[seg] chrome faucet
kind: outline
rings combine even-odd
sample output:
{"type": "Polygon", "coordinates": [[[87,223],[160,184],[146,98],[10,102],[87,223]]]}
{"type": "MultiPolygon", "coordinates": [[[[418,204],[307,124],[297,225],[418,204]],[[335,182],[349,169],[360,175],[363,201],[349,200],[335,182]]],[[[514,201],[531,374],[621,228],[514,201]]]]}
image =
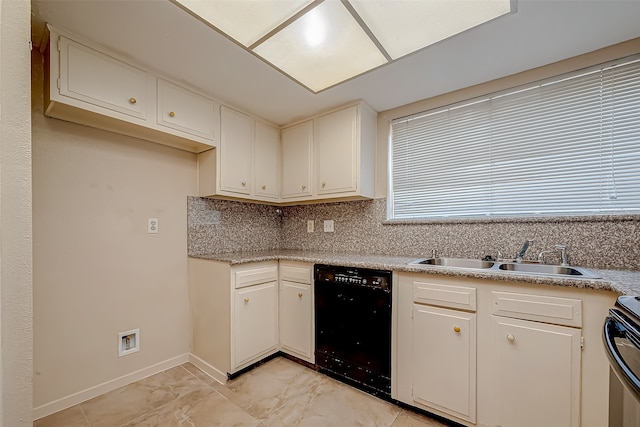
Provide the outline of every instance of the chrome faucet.
{"type": "Polygon", "coordinates": [[[531,240],[525,240],[524,244],[520,250],[516,255],[514,261],[517,263],[521,262],[523,257],[525,254],[530,245],[535,241],[531,240]]]}
{"type": "Polygon", "coordinates": [[[541,251],[538,256],[538,260],[541,264],[545,264],[544,255],[548,253],[553,253],[560,252],[561,266],[568,266],[567,248],[565,245],[555,245],[553,250],[549,250],[541,251]]]}

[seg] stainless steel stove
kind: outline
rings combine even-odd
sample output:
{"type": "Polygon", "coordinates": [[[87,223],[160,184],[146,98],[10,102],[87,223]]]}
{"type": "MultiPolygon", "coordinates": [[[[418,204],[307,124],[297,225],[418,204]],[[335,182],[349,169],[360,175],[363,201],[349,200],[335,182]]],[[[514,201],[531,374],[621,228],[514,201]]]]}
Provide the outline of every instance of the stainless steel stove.
{"type": "Polygon", "coordinates": [[[605,319],[603,337],[611,368],[610,379],[609,427],[640,427],[640,297],[628,296],[620,296],[617,301],[614,308],[610,309],[610,315],[605,319]]]}

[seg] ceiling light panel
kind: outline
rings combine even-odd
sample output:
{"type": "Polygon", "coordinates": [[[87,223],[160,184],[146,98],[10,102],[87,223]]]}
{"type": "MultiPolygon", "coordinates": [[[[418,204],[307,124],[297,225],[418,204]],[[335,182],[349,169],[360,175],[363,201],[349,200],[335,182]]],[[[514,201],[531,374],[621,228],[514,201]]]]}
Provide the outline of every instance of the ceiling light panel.
{"type": "Polygon", "coordinates": [[[349,0],[353,7],[392,58],[396,59],[491,20],[510,12],[512,7],[510,0],[358,0],[349,0]]]}
{"type": "Polygon", "coordinates": [[[254,52],[281,70],[313,91],[317,92],[387,63],[387,60],[341,2],[328,0],[322,3],[256,47],[254,52]]]}
{"type": "Polygon", "coordinates": [[[184,0],[173,0],[247,48],[308,5],[314,2],[310,0],[184,0]]]}

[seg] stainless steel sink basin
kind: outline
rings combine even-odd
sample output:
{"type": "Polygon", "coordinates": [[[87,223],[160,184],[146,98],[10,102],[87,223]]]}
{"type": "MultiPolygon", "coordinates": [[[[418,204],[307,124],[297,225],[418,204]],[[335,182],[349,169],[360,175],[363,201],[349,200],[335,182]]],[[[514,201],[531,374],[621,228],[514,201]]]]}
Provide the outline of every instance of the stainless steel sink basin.
{"type": "Polygon", "coordinates": [[[440,266],[449,267],[471,268],[480,269],[488,269],[494,266],[495,262],[491,261],[487,261],[476,259],[454,258],[439,258],[435,258],[419,259],[415,261],[411,262],[411,264],[440,266]]]}
{"type": "Polygon", "coordinates": [[[590,271],[579,267],[522,262],[521,263],[497,261],[488,261],[477,259],[455,258],[421,258],[409,263],[413,265],[423,265],[464,268],[469,269],[490,269],[495,271],[500,270],[504,272],[510,272],[522,274],[538,275],[567,276],[578,278],[583,278],[596,279],[601,277],[590,271]]]}
{"type": "Polygon", "coordinates": [[[501,263],[498,267],[500,270],[521,273],[541,275],[575,276],[585,278],[598,278],[600,277],[587,270],[577,267],[541,264],[511,263],[501,263]]]}

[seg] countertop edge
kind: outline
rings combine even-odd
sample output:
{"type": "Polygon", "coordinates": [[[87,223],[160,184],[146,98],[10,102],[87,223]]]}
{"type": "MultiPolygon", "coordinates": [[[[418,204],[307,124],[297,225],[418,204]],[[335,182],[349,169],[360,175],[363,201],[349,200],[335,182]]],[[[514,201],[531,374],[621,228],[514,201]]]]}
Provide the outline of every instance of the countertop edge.
{"type": "Polygon", "coordinates": [[[418,273],[490,280],[532,283],[541,285],[573,287],[577,288],[610,291],[623,295],[640,295],[640,272],[633,271],[588,269],[601,277],[600,279],[570,278],[545,275],[533,275],[522,273],[437,266],[419,265],[409,265],[417,257],[375,255],[289,250],[274,250],[270,251],[242,252],[188,255],[192,258],[198,258],[226,263],[233,265],[278,260],[358,267],[387,270],[398,272],[418,273]]]}

